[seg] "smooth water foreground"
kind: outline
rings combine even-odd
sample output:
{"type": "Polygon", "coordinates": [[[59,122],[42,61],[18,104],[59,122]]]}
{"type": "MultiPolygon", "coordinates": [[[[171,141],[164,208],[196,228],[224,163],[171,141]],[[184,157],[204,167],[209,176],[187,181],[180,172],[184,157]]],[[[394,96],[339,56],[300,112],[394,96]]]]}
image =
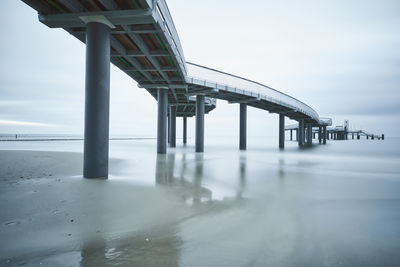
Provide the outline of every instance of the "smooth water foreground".
{"type": "Polygon", "coordinates": [[[277,149],[277,138],[249,138],[248,151],[239,151],[236,138],[214,138],[205,142],[205,153],[194,153],[194,147],[178,145],[177,149],[169,149],[168,155],[156,155],[155,140],[110,141],[110,176],[108,180],[90,180],[81,178],[82,141],[24,142],[0,142],[1,167],[0,210],[0,265],[105,266],[400,266],[400,139],[330,141],[325,145],[314,144],[311,148],[299,149],[296,143],[287,141],[285,151],[277,149]],[[12,163],[21,166],[12,171],[12,163]],[[66,158],[56,151],[65,151],[66,158]]]}

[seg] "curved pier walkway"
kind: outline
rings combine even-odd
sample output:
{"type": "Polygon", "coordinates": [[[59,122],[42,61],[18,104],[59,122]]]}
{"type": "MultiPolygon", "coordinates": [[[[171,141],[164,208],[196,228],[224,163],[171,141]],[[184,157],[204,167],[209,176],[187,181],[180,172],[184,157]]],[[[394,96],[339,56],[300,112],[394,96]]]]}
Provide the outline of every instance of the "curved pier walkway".
{"type": "Polygon", "coordinates": [[[21,0],[39,12],[39,21],[51,28],[62,28],[72,35],[86,44],[85,128],[84,155],[84,177],[90,178],[107,177],[108,173],[109,105],[110,61],[136,81],[158,101],[157,153],[164,154],[167,150],[167,135],[171,147],[176,147],[176,117],[183,117],[183,142],[186,143],[186,133],[187,117],[196,116],[196,152],[204,152],[204,114],[213,110],[216,106],[216,99],[221,99],[240,104],[240,134],[239,149],[246,150],[246,121],[247,105],[279,114],[279,147],[284,149],[285,117],[299,121],[298,137],[300,147],[312,141],[312,127],[318,127],[321,139],[326,143],[327,135],[327,126],[331,125],[331,119],[321,119],[316,111],[306,104],[286,94],[257,82],[193,63],[186,62],[179,38],[165,0],[136,0],[132,1],[110,0],[85,1],[80,0],[21,0]]]}

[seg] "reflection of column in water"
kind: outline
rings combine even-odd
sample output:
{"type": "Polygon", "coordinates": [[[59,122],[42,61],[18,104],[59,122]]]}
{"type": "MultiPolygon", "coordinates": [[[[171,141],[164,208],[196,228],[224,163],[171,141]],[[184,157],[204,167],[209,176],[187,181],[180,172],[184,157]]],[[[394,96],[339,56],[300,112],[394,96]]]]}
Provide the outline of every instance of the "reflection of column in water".
{"type": "Polygon", "coordinates": [[[195,205],[200,203],[201,201],[201,183],[203,175],[203,154],[201,153],[196,153],[195,158],[195,173],[193,183],[193,204],[195,205]]]}
{"type": "Polygon", "coordinates": [[[284,159],[279,159],[279,165],[278,170],[279,178],[282,178],[283,179],[285,175],[284,168],[284,159]]]}
{"type": "Polygon", "coordinates": [[[147,229],[130,237],[109,241],[107,245],[103,238],[84,243],[81,252],[81,260],[80,265],[85,267],[94,266],[117,266],[121,265],[126,266],[164,266],[168,267],[179,266],[180,249],[182,245],[182,240],[177,234],[176,224],[164,224],[162,227],[147,229]]]}
{"type": "Polygon", "coordinates": [[[169,184],[173,182],[173,178],[175,159],[175,154],[170,153],[172,154],[157,154],[156,165],[156,171],[155,169],[156,175],[156,184],[169,184]]]}
{"type": "Polygon", "coordinates": [[[181,183],[183,183],[185,179],[184,178],[185,173],[186,169],[186,153],[183,153],[182,156],[182,161],[181,165],[180,178],[181,183]]]}
{"type": "Polygon", "coordinates": [[[173,153],[171,153],[167,155],[167,170],[168,168],[167,175],[168,182],[170,185],[173,181],[174,177],[174,170],[175,158],[175,154],[173,153]]]}
{"type": "Polygon", "coordinates": [[[242,154],[241,156],[240,154],[239,165],[239,183],[237,193],[237,198],[240,199],[242,198],[242,195],[245,189],[246,183],[246,166],[247,160],[246,156],[242,154]]]}
{"type": "Polygon", "coordinates": [[[285,172],[284,167],[285,169],[285,163],[284,159],[280,158],[278,162],[278,179],[277,183],[278,189],[281,193],[284,193],[285,191],[285,172]]]}
{"type": "Polygon", "coordinates": [[[157,154],[156,162],[155,175],[156,180],[156,184],[166,184],[168,179],[167,178],[168,174],[167,169],[167,155],[165,154],[157,154]]]}

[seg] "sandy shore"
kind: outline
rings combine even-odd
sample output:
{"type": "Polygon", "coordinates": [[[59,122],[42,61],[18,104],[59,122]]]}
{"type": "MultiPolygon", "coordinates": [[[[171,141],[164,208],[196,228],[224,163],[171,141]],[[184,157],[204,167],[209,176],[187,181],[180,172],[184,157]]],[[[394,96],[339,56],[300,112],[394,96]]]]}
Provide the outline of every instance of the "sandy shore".
{"type": "MultiPolygon", "coordinates": [[[[235,149],[211,148],[204,155],[190,152],[190,148],[178,148],[172,153],[165,156],[156,156],[146,143],[126,143],[120,142],[111,143],[110,180],[91,180],[82,178],[82,153],[72,152],[40,151],[46,143],[21,144],[19,149],[30,144],[32,150],[0,150],[0,266],[268,266],[398,266],[400,262],[400,179],[397,153],[391,159],[376,149],[377,158],[350,155],[344,158],[336,146],[321,146],[309,151],[299,151],[295,145],[284,153],[261,148],[252,152],[241,153],[235,149]]],[[[67,142],[60,148],[64,150],[73,144],[67,142]]],[[[343,149],[351,149],[343,142],[343,149]]],[[[53,142],[47,148],[54,148],[53,142]]]]}
{"type": "MultiPolygon", "coordinates": [[[[24,263],[31,265],[40,264],[53,265],[74,265],[81,262],[94,266],[101,262],[102,258],[95,255],[103,252],[105,242],[118,243],[119,246],[126,246],[126,241],[133,239],[136,247],[146,247],[150,241],[169,261],[169,242],[174,242],[174,232],[162,234],[170,229],[173,224],[193,214],[175,195],[162,188],[141,187],[128,182],[103,180],[89,180],[81,178],[82,158],[81,153],[29,151],[0,151],[0,175],[1,179],[0,196],[0,234],[1,244],[0,248],[1,264],[17,265],[24,263]]],[[[119,163],[111,159],[111,166],[119,163]]],[[[152,255],[148,255],[150,264],[152,261],[152,255]]],[[[154,261],[161,260],[158,254],[154,261]]]]}

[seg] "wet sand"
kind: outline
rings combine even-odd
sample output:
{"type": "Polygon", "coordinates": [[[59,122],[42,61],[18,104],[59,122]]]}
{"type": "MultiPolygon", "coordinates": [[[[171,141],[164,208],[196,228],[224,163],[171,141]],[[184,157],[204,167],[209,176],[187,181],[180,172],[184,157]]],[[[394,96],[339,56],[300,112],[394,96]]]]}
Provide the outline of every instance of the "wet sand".
{"type": "Polygon", "coordinates": [[[81,178],[82,158],[80,141],[38,142],[0,143],[0,266],[38,265],[45,266],[400,266],[400,260],[400,155],[396,150],[400,140],[388,140],[384,143],[361,141],[337,141],[324,146],[315,145],[309,149],[298,149],[295,143],[287,142],[287,148],[282,152],[275,147],[274,139],[269,143],[251,143],[247,152],[238,152],[236,140],[217,140],[207,145],[205,154],[195,154],[193,147],[180,146],[164,156],[156,156],[154,140],[128,141],[114,141],[110,143],[110,176],[108,180],[90,180],[81,178]]]}

